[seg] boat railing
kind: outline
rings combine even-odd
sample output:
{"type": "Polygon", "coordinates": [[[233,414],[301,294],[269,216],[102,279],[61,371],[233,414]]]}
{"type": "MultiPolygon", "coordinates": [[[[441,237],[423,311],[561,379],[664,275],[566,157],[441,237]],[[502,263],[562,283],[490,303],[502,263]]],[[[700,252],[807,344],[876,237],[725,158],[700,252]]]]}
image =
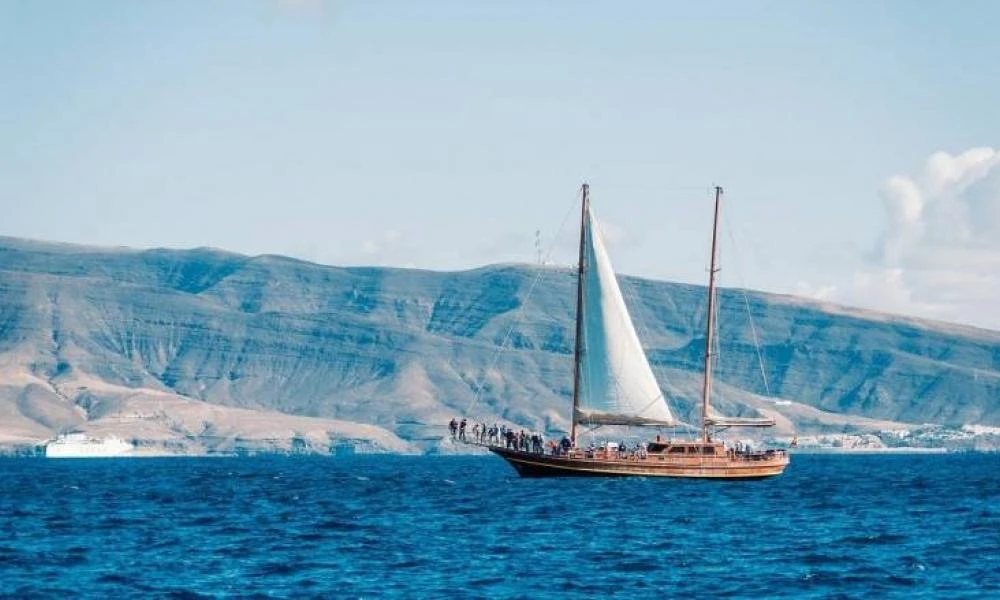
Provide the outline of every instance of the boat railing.
{"type": "MultiPolygon", "coordinates": [[[[579,460],[617,461],[627,461],[642,462],[655,459],[661,460],[665,453],[649,452],[643,449],[623,451],[610,450],[605,447],[564,449],[547,447],[540,451],[528,449],[506,448],[502,445],[484,444],[488,447],[492,446],[525,455],[543,456],[579,460]]],[[[717,454],[693,453],[686,453],[682,455],[677,455],[673,458],[703,460],[715,458],[726,458],[744,461],[762,462],[776,459],[787,455],[787,449],[763,449],[759,450],[735,449],[731,448],[717,454]]]]}
{"type": "Polygon", "coordinates": [[[783,449],[765,449],[761,450],[730,450],[729,452],[736,458],[753,461],[761,461],[770,460],[787,454],[787,450],[783,449]]]}

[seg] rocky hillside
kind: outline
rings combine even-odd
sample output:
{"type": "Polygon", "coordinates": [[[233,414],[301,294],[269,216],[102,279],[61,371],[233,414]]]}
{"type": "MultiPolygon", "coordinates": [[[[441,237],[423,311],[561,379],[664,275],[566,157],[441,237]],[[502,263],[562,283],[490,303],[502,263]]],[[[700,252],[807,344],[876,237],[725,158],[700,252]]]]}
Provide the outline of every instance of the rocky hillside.
{"type": "MultiPolygon", "coordinates": [[[[232,439],[251,434],[286,439],[314,429],[332,440],[360,439],[378,449],[395,451],[427,445],[442,434],[441,425],[459,413],[553,431],[566,427],[571,386],[574,280],[570,270],[505,264],[452,273],[382,268],[334,268],[276,256],[250,257],[206,249],[183,251],[92,248],[0,238],[0,443],[46,438],[63,429],[104,427],[135,435],[182,439],[232,439]],[[289,415],[323,420],[287,421],[289,415]]],[[[717,406],[732,414],[772,413],[779,421],[779,432],[840,431],[890,426],[887,422],[1000,425],[1000,333],[824,305],[791,297],[724,289],[721,295],[721,360],[717,406]],[[753,329],[759,338],[766,384],[759,365],[753,329]]],[[[704,290],[700,287],[624,277],[622,286],[660,381],[678,415],[690,419],[698,393],[704,333],[704,290]]]]}

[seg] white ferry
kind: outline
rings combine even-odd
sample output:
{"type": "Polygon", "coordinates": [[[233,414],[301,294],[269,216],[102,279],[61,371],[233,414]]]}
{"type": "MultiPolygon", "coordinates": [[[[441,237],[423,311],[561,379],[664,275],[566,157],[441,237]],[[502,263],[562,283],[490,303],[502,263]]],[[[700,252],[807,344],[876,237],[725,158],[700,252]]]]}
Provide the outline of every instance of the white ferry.
{"type": "Polygon", "coordinates": [[[91,437],[84,433],[74,432],[60,435],[57,439],[46,444],[45,449],[45,456],[49,458],[76,458],[128,456],[134,449],[133,444],[118,437],[114,436],[99,439],[91,437]]]}

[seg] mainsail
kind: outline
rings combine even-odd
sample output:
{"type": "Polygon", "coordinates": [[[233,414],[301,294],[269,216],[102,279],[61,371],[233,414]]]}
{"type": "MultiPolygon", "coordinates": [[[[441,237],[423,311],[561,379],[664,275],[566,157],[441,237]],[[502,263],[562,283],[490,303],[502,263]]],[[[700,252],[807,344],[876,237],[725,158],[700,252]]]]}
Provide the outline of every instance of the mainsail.
{"type": "Polygon", "coordinates": [[[677,423],[670,411],[641,345],[621,293],[600,232],[589,207],[585,207],[582,299],[582,344],[579,369],[580,379],[579,404],[574,418],[576,422],[597,425],[657,425],[670,426],[677,423]]]}

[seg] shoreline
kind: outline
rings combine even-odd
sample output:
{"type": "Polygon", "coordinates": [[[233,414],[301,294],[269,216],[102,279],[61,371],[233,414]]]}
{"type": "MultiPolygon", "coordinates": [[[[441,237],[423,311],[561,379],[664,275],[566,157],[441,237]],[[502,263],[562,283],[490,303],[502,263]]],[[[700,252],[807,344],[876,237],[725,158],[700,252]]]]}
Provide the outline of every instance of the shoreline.
{"type": "Polygon", "coordinates": [[[898,447],[876,448],[860,448],[809,447],[805,448],[793,448],[788,450],[790,454],[825,454],[848,455],[863,454],[867,455],[876,454],[946,454],[968,452],[993,453],[997,450],[953,449],[941,447],[898,447]]]}
{"type": "MultiPolygon", "coordinates": [[[[140,451],[111,456],[45,457],[43,445],[36,450],[27,450],[0,446],[0,459],[34,459],[57,460],[92,459],[146,459],[169,458],[242,458],[246,459],[276,457],[322,457],[334,459],[374,456],[432,458],[473,457],[484,457],[489,455],[478,452],[457,452],[441,453],[432,451],[419,453],[375,452],[331,453],[317,452],[276,452],[272,451],[240,452],[213,452],[207,453],[187,452],[177,453],[140,451]]],[[[846,456],[869,455],[934,455],[967,453],[986,454],[994,454],[1000,452],[996,449],[956,449],[937,447],[850,448],[836,448],[813,447],[787,449],[791,455],[827,455],[846,456]]]]}

